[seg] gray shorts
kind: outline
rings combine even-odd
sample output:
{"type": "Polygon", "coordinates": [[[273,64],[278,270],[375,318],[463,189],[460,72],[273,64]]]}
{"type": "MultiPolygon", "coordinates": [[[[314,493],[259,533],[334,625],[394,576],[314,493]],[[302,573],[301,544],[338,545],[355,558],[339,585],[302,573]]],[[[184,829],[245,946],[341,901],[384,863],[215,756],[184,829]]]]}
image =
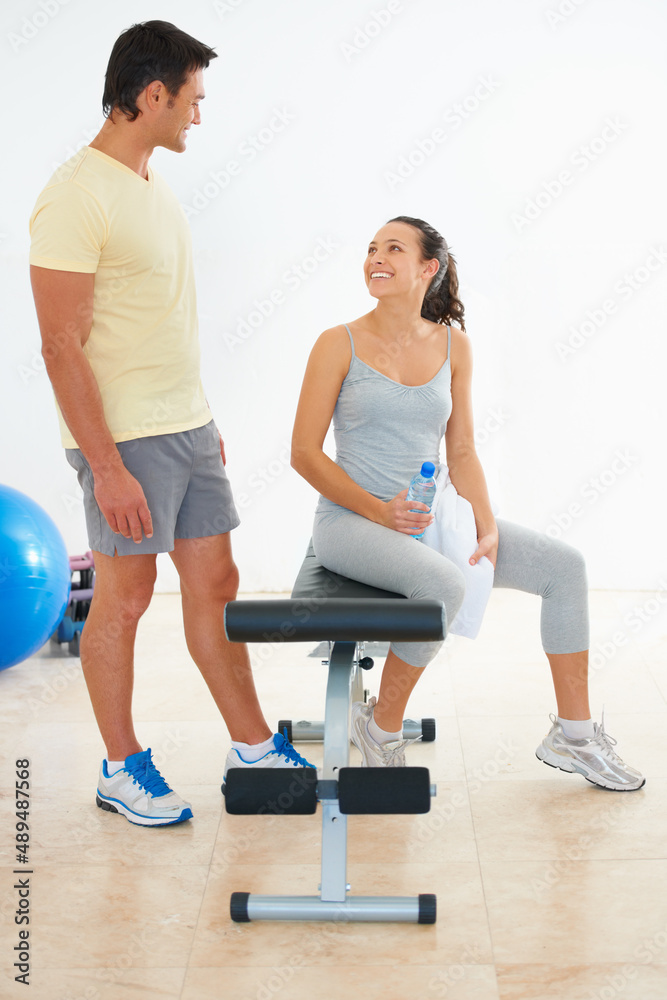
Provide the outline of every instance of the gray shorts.
{"type": "Polygon", "coordinates": [[[84,507],[90,548],[109,556],[159,553],[173,551],[175,539],[199,538],[226,533],[237,526],[240,521],[221,457],[219,436],[215,423],[212,419],[207,425],[184,432],[146,437],[118,443],[117,447],[125,466],[142,486],[153,521],[153,536],[138,543],[113,532],[101,512],[94,497],[94,480],[89,464],[79,449],[66,449],[67,460],[76,471],[84,496],[84,507]]]}

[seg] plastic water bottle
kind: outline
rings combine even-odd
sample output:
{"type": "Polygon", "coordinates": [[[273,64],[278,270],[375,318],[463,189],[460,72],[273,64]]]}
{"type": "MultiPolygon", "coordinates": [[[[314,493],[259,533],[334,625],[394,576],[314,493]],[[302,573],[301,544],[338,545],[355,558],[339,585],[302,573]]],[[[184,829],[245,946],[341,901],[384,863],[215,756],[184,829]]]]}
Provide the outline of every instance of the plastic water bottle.
{"type": "MultiPolygon", "coordinates": [[[[436,483],[434,477],[435,467],[433,463],[429,462],[424,462],[419,473],[414,476],[410,482],[407,497],[408,501],[413,500],[427,505],[430,511],[436,491],[436,483]]],[[[422,539],[424,532],[423,530],[420,534],[411,536],[417,539],[422,539]]],[[[414,512],[425,513],[422,511],[416,511],[414,512]]]]}

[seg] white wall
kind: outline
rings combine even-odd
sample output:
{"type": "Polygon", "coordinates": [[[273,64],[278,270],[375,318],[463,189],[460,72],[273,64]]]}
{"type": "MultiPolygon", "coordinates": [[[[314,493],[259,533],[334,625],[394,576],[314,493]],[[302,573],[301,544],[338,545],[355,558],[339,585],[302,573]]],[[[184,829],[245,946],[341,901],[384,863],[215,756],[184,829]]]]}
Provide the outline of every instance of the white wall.
{"type": "MultiPolygon", "coordinates": [[[[159,150],[153,159],[192,214],[206,392],[227,443],[228,471],[238,498],[244,493],[243,523],[233,537],[244,590],[290,588],[309,536],[316,494],[288,466],[288,445],[300,381],[310,347],[321,329],[352,319],[371,308],[360,271],[367,241],[395,213],[422,216],[442,231],[457,257],[469,332],[476,356],[475,407],[481,457],[503,516],[558,534],[585,551],[594,588],[654,588],[667,579],[661,514],[664,506],[664,400],[667,237],[664,200],[665,4],[660,0],[517,0],[444,3],[440,0],[285,0],[234,0],[190,3],[117,0],[113,5],[71,0],[15,0],[2,6],[0,33],[4,142],[0,236],[3,364],[0,373],[3,422],[0,479],[31,495],[54,516],[72,552],[86,547],[82,510],[73,474],[62,457],[47,376],[40,370],[38,333],[28,280],[28,219],[35,198],[55,166],[93,136],[100,126],[103,75],[113,42],[123,27],[155,17],[168,19],[217,49],[219,57],[206,72],[202,127],[193,130],[183,156],[159,150]],[[278,289],[285,299],[244,338],[236,335],[238,324],[278,289]],[[303,281],[296,271],[322,241],[331,249],[303,281]],[[268,141],[251,159],[248,142],[259,132],[268,141]],[[224,168],[231,159],[241,166],[225,186],[224,168]]],[[[175,589],[176,581],[166,556],[159,576],[162,589],[175,589]]]]}

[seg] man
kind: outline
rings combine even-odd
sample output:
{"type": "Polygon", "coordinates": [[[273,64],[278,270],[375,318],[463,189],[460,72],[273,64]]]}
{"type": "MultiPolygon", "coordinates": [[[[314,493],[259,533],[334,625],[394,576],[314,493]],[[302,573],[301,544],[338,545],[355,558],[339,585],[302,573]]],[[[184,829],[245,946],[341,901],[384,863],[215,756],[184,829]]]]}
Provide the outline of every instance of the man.
{"type": "Polygon", "coordinates": [[[179,202],[148,162],[156,146],[184,152],[189,128],[200,123],[200,102],[204,99],[203,72],[217,53],[167,22],[150,21],[125,30],[114,44],[106,75],[103,103],[106,120],[98,135],[57,170],[38,199],[31,220],[31,278],[47,369],[57,399],[63,444],[83,490],[87,527],[96,567],[95,593],[81,641],[82,668],[107,754],[100,770],[96,804],[141,825],[166,825],[191,818],[192,810],[167,784],[136,737],[132,719],[133,655],[137,624],[152,598],[158,552],[168,551],[179,574],[187,645],[222,713],[233,741],[224,772],[231,766],[293,767],[307,764],[280,735],[272,735],[258,704],[246,646],[227,643],[223,626],[224,604],[237,596],[238,573],[232,557],[229,533],[239,522],[224,468],[224,448],[204,395],[199,373],[199,349],[190,232],[179,202]]]}

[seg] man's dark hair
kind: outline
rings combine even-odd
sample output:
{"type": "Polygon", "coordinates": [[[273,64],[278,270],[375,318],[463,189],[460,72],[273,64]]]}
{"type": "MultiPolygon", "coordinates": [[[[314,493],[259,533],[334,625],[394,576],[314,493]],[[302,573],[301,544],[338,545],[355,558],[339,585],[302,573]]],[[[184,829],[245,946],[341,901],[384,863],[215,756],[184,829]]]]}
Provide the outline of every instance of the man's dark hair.
{"type": "Polygon", "coordinates": [[[112,110],[117,110],[126,115],[129,121],[135,121],[140,113],[136,103],[137,98],[149,83],[158,80],[162,82],[171,96],[176,96],[190,74],[209,65],[210,61],[217,57],[217,53],[211,48],[166,21],[153,20],[131,26],[120,35],[113,48],[107,68],[102,102],[105,117],[109,117],[112,110]]]}

